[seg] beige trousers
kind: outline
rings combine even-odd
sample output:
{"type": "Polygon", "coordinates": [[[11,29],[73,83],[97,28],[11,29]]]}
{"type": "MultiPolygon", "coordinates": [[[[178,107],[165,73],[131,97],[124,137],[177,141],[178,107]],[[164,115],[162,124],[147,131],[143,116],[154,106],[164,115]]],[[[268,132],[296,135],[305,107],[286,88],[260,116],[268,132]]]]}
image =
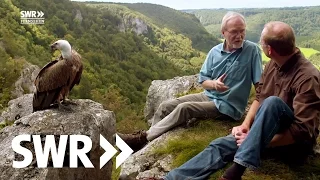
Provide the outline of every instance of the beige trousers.
{"type": "Polygon", "coordinates": [[[216,118],[220,118],[224,116],[230,118],[225,115],[220,113],[216,107],[213,101],[212,101],[203,93],[194,94],[188,95],[171,100],[166,101],[161,103],[154,115],[152,120],[152,124],[150,128],[147,132],[147,139],[150,141],[154,139],[173,128],[186,122],[190,119],[195,118],[203,119],[216,118]]]}

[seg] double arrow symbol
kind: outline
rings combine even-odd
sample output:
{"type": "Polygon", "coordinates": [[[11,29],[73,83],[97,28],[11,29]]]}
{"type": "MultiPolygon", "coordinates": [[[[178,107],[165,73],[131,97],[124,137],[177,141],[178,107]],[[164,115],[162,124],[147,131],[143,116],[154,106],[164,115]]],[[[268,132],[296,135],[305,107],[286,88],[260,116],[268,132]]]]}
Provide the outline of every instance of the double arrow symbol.
{"type": "Polygon", "coordinates": [[[37,11],[37,18],[42,18],[44,15],[45,14],[41,11],[37,11]]]}
{"type": "MultiPolygon", "coordinates": [[[[105,152],[100,158],[100,170],[117,152],[117,151],[100,133],[100,145],[105,151],[105,152]]],[[[133,151],[116,133],[116,145],[121,151],[121,152],[116,158],[116,168],[118,168],[133,152],[133,151]]]]}

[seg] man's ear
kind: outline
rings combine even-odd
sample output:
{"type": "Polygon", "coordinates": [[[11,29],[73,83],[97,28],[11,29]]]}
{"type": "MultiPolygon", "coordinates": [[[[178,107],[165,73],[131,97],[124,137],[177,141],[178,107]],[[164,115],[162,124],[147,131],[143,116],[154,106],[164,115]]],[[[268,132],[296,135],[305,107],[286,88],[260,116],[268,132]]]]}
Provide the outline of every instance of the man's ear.
{"type": "Polygon", "coordinates": [[[270,56],[271,55],[273,50],[272,50],[271,46],[268,45],[268,55],[270,56]]]}

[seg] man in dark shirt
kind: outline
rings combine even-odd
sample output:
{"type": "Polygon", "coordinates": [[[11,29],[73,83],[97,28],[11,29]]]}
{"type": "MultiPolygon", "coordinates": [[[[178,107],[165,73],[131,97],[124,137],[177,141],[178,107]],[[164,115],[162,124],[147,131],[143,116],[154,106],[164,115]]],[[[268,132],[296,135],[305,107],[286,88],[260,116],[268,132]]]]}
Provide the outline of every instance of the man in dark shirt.
{"type": "Polygon", "coordinates": [[[191,179],[195,180],[206,179],[209,175],[222,168],[229,162],[233,160],[234,162],[232,166],[228,168],[221,179],[232,180],[240,180],[246,168],[256,169],[260,164],[260,157],[261,151],[269,147],[276,148],[281,148],[294,145],[306,149],[311,149],[316,143],[316,139],[319,133],[320,109],[320,73],[301,53],[299,49],[295,47],[295,38],[293,30],[289,25],[282,22],[271,22],[266,24],[262,32],[260,41],[263,51],[271,60],[266,66],[263,73],[258,86],[256,98],[242,124],[233,128],[230,135],[212,141],[208,147],[196,156],[181,166],[169,172],[164,179],[169,180],[191,179]]]}

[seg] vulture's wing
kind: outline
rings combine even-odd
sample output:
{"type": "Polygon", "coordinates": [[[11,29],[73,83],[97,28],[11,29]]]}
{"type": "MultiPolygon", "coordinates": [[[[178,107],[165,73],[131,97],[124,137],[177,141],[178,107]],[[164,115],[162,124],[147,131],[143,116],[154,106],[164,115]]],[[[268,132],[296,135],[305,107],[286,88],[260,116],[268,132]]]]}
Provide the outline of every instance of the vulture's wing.
{"type": "Polygon", "coordinates": [[[83,65],[81,63],[81,65],[78,72],[77,72],[73,82],[70,87],[70,92],[74,86],[75,85],[77,84],[77,86],[80,82],[81,77],[83,69],[83,65]]]}
{"type": "Polygon", "coordinates": [[[38,92],[41,92],[53,90],[63,86],[67,84],[70,78],[70,66],[68,66],[65,62],[65,60],[54,60],[43,67],[39,73],[35,81],[35,84],[38,92]]]}
{"type": "Polygon", "coordinates": [[[83,66],[81,60],[81,56],[74,50],[72,50],[73,60],[75,66],[78,67],[76,74],[75,73],[74,79],[71,85],[69,90],[71,91],[75,84],[76,85],[77,83],[77,86],[80,82],[81,77],[83,69],[83,66]]]}
{"type": "Polygon", "coordinates": [[[54,60],[48,63],[41,69],[36,78],[37,80],[38,78],[38,77],[42,75],[45,71],[47,69],[51,66],[58,62],[58,60],[54,60]]]}

